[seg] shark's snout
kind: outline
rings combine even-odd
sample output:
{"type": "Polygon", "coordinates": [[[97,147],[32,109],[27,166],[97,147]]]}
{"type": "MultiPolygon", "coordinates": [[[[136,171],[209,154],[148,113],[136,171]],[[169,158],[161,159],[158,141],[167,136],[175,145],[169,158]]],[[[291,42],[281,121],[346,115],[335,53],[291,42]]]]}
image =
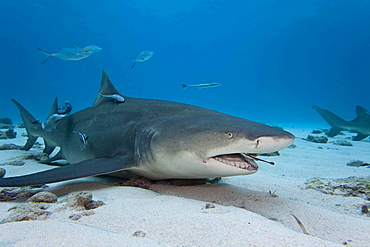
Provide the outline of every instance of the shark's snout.
{"type": "MultiPolygon", "coordinates": [[[[268,153],[278,151],[283,149],[287,147],[293,143],[295,139],[294,135],[286,131],[270,127],[272,132],[265,135],[255,135],[253,136],[246,132],[228,132],[228,134],[224,136],[220,135],[212,140],[214,144],[212,149],[211,147],[206,154],[206,157],[209,158],[220,155],[227,154],[241,153],[252,154],[257,154],[268,153]]],[[[212,146],[210,143],[208,146],[212,146]]]]}
{"type": "Polygon", "coordinates": [[[256,139],[255,143],[256,143],[255,147],[257,155],[259,153],[266,153],[278,151],[283,149],[289,146],[294,142],[295,138],[291,133],[287,132],[284,131],[283,135],[273,136],[263,136],[256,139]]]}

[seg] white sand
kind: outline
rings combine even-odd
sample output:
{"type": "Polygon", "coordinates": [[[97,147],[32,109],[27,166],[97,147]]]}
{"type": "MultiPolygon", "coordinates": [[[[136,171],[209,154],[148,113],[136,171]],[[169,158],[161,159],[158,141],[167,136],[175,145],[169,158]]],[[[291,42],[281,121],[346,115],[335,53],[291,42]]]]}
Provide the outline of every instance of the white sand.
{"type": "MultiPolygon", "coordinates": [[[[110,179],[100,178],[89,178],[51,184],[48,190],[58,195],[59,201],[71,192],[86,191],[92,192],[94,200],[102,200],[107,204],[92,210],[94,214],[75,221],[68,218],[72,213],[82,213],[71,209],[57,210],[45,221],[26,221],[0,224],[0,246],[342,246],[346,240],[349,246],[370,246],[370,217],[360,214],[360,206],[366,202],[364,198],[335,196],[304,188],[305,181],[312,177],[333,178],[345,178],[351,176],[370,176],[370,169],[364,167],[358,168],[346,166],[349,161],[358,159],[370,163],[369,149],[370,145],[369,139],[354,143],[353,147],[338,146],[333,144],[318,144],[300,140],[310,133],[312,129],[287,129],[297,136],[296,149],[286,149],[280,152],[280,157],[264,157],[277,164],[273,166],[260,162],[260,171],[253,175],[225,178],[219,184],[181,187],[168,185],[155,184],[148,190],[137,188],[111,186],[110,179]],[[310,235],[305,235],[291,214],[298,216],[310,235]],[[135,237],[131,235],[138,230],[145,232],[145,237],[135,237]],[[211,202],[216,208],[205,209],[206,202],[211,202]],[[271,196],[269,191],[274,192],[278,197],[271,196]]],[[[7,176],[20,175],[50,168],[28,159],[25,165],[19,167],[6,165],[7,176]]],[[[25,153],[24,151],[0,151],[0,164],[25,153]]],[[[0,207],[0,218],[5,218],[8,214],[7,210],[20,202],[1,202],[0,207]]],[[[25,138],[21,137],[11,140],[0,140],[0,144],[7,143],[24,144],[25,138]]],[[[347,138],[352,135],[330,138],[330,141],[347,138]]]]}

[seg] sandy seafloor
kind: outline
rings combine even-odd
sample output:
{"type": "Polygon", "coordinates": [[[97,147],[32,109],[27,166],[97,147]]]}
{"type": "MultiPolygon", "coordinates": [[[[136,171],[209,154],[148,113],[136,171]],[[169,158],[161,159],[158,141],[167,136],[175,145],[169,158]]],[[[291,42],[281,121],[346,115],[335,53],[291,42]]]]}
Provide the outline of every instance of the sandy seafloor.
{"type": "MultiPolygon", "coordinates": [[[[344,246],[370,246],[370,216],[361,213],[361,206],[369,202],[364,198],[325,194],[316,190],[306,189],[305,181],[314,177],[327,178],[346,178],[350,176],[370,176],[370,168],[346,166],[348,162],[355,160],[370,162],[370,139],[354,142],[349,139],[353,134],[347,132],[343,135],[331,138],[327,144],[314,143],[303,140],[313,129],[284,128],[296,135],[295,149],[288,148],[279,152],[281,156],[267,157],[263,158],[276,162],[274,166],[259,162],[260,170],[254,175],[224,178],[217,184],[190,186],[178,186],[159,184],[152,184],[149,190],[134,187],[112,186],[112,179],[102,177],[87,178],[52,184],[46,190],[56,193],[60,202],[69,192],[90,191],[93,195],[93,199],[103,201],[106,205],[90,210],[94,213],[85,214],[70,208],[53,211],[53,205],[48,210],[54,212],[45,220],[15,222],[0,224],[0,246],[344,246]],[[349,140],[354,146],[339,146],[329,142],[342,139],[349,140]],[[295,215],[304,225],[310,235],[305,235],[291,214],[295,215]],[[79,220],[72,220],[68,217],[73,214],[84,214],[79,220]],[[145,237],[137,237],[132,235],[139,230],[145,233],[145,237]],[[214,204],[215,208],[206,208],[206,203],[214,204]]],[[[51,168],[31,160],[25,160],[25,164],[21,166],[4,165],[8,176],[20,175],[51,168]]],[[[0,151],[0,165],[24,154],[25,150],[0,151]]],[[[8,209],[22,202],[0,202],[0,219],[9,216],[8,209]]],[[[20,135],[25,129],[16,129],[18,135],[16,139],[0,140],[0,144],[9,143],[24,145],[26,138],[20,135]]],[[[39,152],[41,149],[32,149],[26,152],[39,152]]]]}

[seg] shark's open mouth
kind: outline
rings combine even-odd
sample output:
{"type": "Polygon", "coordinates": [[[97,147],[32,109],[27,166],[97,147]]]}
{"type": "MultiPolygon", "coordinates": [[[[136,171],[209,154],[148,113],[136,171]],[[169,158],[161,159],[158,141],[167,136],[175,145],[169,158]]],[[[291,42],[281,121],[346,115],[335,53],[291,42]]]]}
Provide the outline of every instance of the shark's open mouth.
{"type": "Polygon", "coordinates": [[[210,158],[223,163],[229,165],[242,169],[249,170],[256,170],[258,169],[258,165],[256,164],[255,160],[261,161],[274,165],[274,163],[266,160],[260,159],[251,154],[243,153],[237,153],[233,154],[227,154],[215,156],[210,158]]]}
{"type": "Polygon", "coordinates": [[[219,162],[232,166],[242,169],[249,170],[257,170],[258,168],[258,166],[253,159],[243,154],[239,154],[237,153],[235,154],[225,154],[212,157],[211,159],[213,159],[219,162]]]}

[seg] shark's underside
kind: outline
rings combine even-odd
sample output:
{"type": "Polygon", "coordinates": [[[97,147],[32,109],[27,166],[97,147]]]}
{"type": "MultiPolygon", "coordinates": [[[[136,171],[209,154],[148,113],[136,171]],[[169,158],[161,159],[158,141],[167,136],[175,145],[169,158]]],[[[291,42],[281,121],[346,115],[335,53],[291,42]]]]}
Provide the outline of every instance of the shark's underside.
{"type": "Polygon", "coordinates": [[[27,143],[23,146],[24,151],[30,149],[38,137],[44,138],[45,147],[44,152],[50,155],[56,147],[60,147],[59,153],[46,162],[64,159],[70,164],[45,171],[17,177],[0,178],[0,186],[19,186],[50,183],[85,177],[105,174],[128,177],[143,176],[153,180],[170,179],[189,179],[208,178],[249,174],[255,173],[258,168],[253,155],[280,150],[290,145],[294,140],[294,136],[283,130],[203,108],[179,103],[157,100],[123,97],[111,83],[107,75],[103,72],[101,87],[93,106],[70,115],[54,118],[58,108],[56,100],[53,106],[47,122],[47,128],[36,120],[24,107],[14,100],[13,101],[20,111],[28,136],[27,143]],[[126,101],[118,101],[100,95],[109,95],[122,96],[126,101]]]}

